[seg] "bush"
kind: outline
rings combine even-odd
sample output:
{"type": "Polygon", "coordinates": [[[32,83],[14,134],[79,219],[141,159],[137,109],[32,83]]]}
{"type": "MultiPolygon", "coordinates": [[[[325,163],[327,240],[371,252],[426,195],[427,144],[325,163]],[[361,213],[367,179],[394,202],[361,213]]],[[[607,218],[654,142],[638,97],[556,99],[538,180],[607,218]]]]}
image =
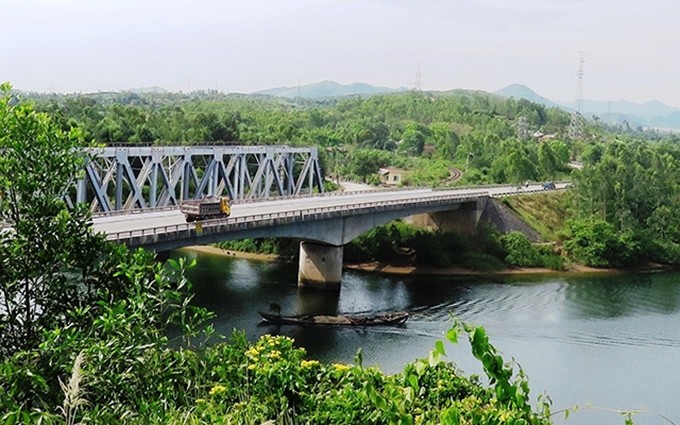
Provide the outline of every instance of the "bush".
{"type": "Polygon", "coordinates": [[[675,265],[680,264],[680,244],[672,242],[652,241],[648,252],[650,259],[665,264],[673,264],[675,265]]]}
{"type": "Polygon", "coordinates": [[[543,267],[553,270],[565,270],[565,259],[558,254],[550,253],[552,254],[542,255],[541,258],[541,262],[543,267]]]}
{"type": "Polygon", "coordinates": [[[447,267],[457,265],[469,266],[475,270],[484,270],[489,271],[502,269],[504,265],[496,258],[504,258],[506,254],[499,241],[498,233],[489,226],[480,225],[476,235],[470,237],[451,232],[425,230],[403,222],[396,221],[373,229],[357,238],[344,247],[344,260],[350,262],[378,261],[399,264],[405,263],[422,266],[441,267],[447,267]]]}
{"type": "Polygon", "coordinates": [[[374,228],[360,236],[345,246],[344,253],[344,260],[351,262],[380,261],[398,264],[408,262],[412,259],[411,255],[413,250],[412,244],[414,240],[422,236],[426,231],[407,224],[400,221],[394,221],[382,226],[374,228]]]}
{"type": "Polygon", "coordinates": [[[540,404],[540,412],[533,412],[529,402],[529,387],[520,368],[516,374],[513,364],[507,364],[489,342],[483,329],[456,323],[446,335],[451,342],[456,342],[458,333],[465,332],[472,346],[473,354],[480,362],[494,388],[483,387],[476,377],[466,378],[452,363],[441,361],[445,354],[443,341],[438,341],[427,359],[420,359],[405,366],[403,371],[395,375],[385,375],[375,368],[363,366],[358,355],[354,364],[325,364],[305,358],[305,350],[294,347],[292,339],[266,335],[251,345],[244,345],[242,338],[236,346],[223,344],[208,349],[204,367],[214,381],[204,387],[192,406],[178,406],[166,418],[169,422],[262,424],[266,422],[281,423],[343,424],[418,423],[507,423],[548,424],[550,411],[547,404],[540,404]]]}
{"type": "Polygon", "coordinates": [[[464,255],[461,262],[462,266],[471,270],[485,272],[492,272],[504,269],[506,265],[496,257],[488,254],[470,252],[464,255]]]}
{"type": "Polygon", "coordinates": [[[276,255],[283,258],[294,258],[298,255],[299,247],[298,242],[292,239],[278,238],[261,238],[257,239],[246,239],[225,241],[214,244],[221,249],[243,252],[276,255]]]}
{"type": "Polygon", "coordinates": [[[641,261],[640,253],[641,249],[640,240],[632,231],[617,232],[615,226],[603,220],[592,218],[584,220],[567,220],[567,239],[564,244],[565,248],[571,257],[583,264],[593,267],[624,266],[636,264],[641,261]]]}
{"type": "Polygon", "coordinates": [[[543,264],[541,256],[538,251],[525,236],[525,235],[520,232],[513,232],[503,235],[500,239],[501,243],[507,252],[505,257],[505,261],[512,265],[524,267],[529,267],[542,266],[543,264]]]}

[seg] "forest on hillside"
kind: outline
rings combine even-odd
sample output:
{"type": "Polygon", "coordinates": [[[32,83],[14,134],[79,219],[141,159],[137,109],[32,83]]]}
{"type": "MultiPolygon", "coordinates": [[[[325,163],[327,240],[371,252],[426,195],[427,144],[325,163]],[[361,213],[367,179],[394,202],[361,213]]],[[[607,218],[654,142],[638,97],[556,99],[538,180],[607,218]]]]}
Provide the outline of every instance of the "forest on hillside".
{"type": "Polygon", "coordinates": [[[37,109],[50,115],[61,129],[81,128],[86,139],[107,145],[230,144],[277,144],[318,147],[326,175],[377,184],[380,167],[396,167],[406,171],[405,185],[439,187],[443,186],[571,179],[575,184],[569,196],[568,219],[560,234],[560,241],[575,261],[595,266],[630,265],[652,260],[667,263],[680,263],[680,199],[678,170],[680,166],[680,136],[673,134],[607,125],[595,119],[582,119],[578,137],[570,137],[571,115],[564,110],[551,108],[522,99],[506,98],[486,93],[459,90],[450,92],[410,92],[362,97],[333,98],[317,101],[266,96],[227,95],[214,91],[190,93],[100,93],[88,95],[21,95],[32,99],[37,109]],[[568,166],[572,160],[580,162],[583,168],[577,172],[568,166]],[[461,178],[451,179],[452,171],[457,170],[461,178]]]}

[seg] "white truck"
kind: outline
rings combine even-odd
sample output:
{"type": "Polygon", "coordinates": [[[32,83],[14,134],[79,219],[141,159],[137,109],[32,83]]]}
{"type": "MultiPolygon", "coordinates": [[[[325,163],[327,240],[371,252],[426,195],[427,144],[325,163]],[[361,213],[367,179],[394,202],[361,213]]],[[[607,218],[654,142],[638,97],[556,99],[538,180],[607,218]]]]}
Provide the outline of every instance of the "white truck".
{"type": "Polygon", "coordinates": [[[182,202],[180,206],[180,210],[185,216],[186,222],[225,218],[229,217],[231,211],[230,202],[230,198],[226,197],[207,197],[200,200],[191,200],[182,202]]]}

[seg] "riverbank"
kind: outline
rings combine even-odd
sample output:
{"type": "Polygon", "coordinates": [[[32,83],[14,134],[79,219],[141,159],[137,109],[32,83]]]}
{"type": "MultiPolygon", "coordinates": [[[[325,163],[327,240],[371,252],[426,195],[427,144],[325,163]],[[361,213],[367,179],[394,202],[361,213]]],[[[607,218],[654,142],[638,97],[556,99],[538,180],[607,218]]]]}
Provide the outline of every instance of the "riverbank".
{"type": "MultiPolygon", "coordinates": [[[[343,269],[371,273],[403,275],[474,276],[546,275],[573,274],[595,274],[628,272],[632,270],[626,270],[606,268],[593,268],[572,263],[567,270],[556,270],[545,268],[507,268],[491,272],[485,271],[477,271],[460,267],[437,268],[417,266],[399,266],[377,262],[343,264],[343,269]]],[[[274,254],[265,254],[226,250],[214,246],[199,245],[186,247],[185,249],[217,255],[265,262],[278,261],[285,262],[290,260],[281,258],[274,254]]],[[[647,267],[638,271],[659,269],[662,267],[647,267]]]]}
{"type": "Polygon", "coordinates": [[[285,261],[278,256],[279,255],[271,254],[252,253],[228,250],[209,245],[195,245],[182,248],[184,249],[211,254],[259,261],[285,261]]]}
{"type": "Polygon", "coordinates": [[[545,275],[568,274],[588,274],[615,273],[620,270],[615,269],[593,268],[580,265],[572,265],[568,270],[556,270],[538,267],[534,268],[530,268],[510,267],[491,272],[487,271],[479,271],[458,267],[437,268],[417,266],[398,266],[375,262],[370,263],[348,264],[343,266],[345,269],[358,271],[399,275],[433,275],[450,276],[454,275],[471,276],[498,276],[521,275],[545,275]]]}

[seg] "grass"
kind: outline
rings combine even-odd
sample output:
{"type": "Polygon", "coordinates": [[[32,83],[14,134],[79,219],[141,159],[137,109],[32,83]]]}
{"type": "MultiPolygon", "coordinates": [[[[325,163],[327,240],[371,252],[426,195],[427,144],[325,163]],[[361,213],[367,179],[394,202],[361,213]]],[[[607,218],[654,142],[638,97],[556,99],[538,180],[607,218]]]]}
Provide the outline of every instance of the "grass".
{"type": "Polygon", "coordinates": [[[549,241],[560,241],[560,232],[563,228],[568,206],[567,192],[562,191],[528,196],[517,196],[504,198],[503,201],[508,206],[537,231],[538,231],[544,240],[549,241]]]}
{"type": "Polygon", "coordinates": [[[60,386],[64,395],[64,400],[63,405],[60,409],[64,417],[64,420],[67,425],[74,425],[76,419],[78,408],[88,403],[87,402],[84,397],[84,392],[81,385],[83,377],[82,368],[82,364],[84,360],[84,356],[83,352],[80,352],[74,362],[71,376],[67,384],[66,384],[59,380],[60,386]]]}

